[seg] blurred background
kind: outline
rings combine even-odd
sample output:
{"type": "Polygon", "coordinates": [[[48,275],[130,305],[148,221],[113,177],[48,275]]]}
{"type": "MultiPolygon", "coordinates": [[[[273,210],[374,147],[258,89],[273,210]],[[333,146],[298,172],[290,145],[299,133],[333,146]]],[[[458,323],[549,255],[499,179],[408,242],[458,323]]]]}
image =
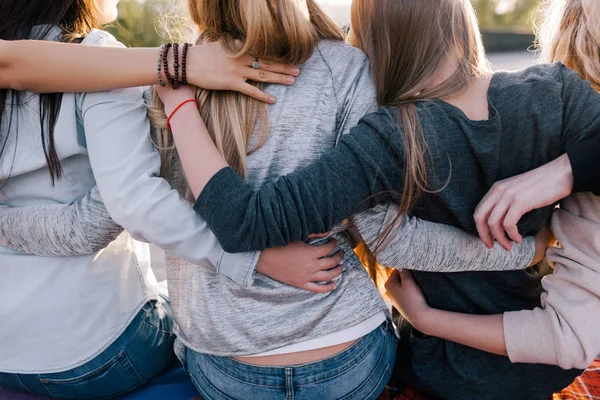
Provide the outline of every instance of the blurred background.
{"type": "MultiPolygon", "coordinates": [[[[530,50],[534,41],[532,16],[540,0],[471,0],[475,8],[482,31],[485,46],[492,62],[498,69],[517,69],[525,67],[535,62],[535,55],[530,50]]],[[[119,7],[120,14],[117,22],[112,24],[107,29],[121,41],[130,47],[154,47],[174,37],[181,41],[182,28],[187,25],[183,16],[188,12],[180,0],[121,0],[119,7]]],[[[351,0],[320,0],[321,4],[341,26],[349,25],[351,0]]]]}

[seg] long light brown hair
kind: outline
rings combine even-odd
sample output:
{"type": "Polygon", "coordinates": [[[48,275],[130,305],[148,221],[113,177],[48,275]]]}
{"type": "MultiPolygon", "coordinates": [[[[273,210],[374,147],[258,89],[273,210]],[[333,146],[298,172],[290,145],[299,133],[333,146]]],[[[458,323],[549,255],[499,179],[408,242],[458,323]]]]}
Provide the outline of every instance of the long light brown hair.
{"type": "MultiPolygon", "coordinates": [[[[189,0],[188,5],[191,18],[199,33],[197,43],[212,42],[220,42],[225,50],[233,56],[249,55],[268,61],[276,61],[294,65],[301,64],[310,58],[320,40],[325,39],[343,40],[343,34],[341,30],[318,5],[316,0],[189,0]],[[241,49],[235,42],[242,41],[241,49]]],[[[243,177],[247,175],[246,162],[247,155],[261,147],[268,137],[269,129],[266,105],[256,100],[236,92],[198,89],[196,93],[200,113],[214,142],[227,161],[243,177]],[[250,140],[257,129],[258,134],[250,149],[250,140]]],[[[158,134],[158,144],[163,153],[163,160],[172,162],[167,168],[176,167],[177,162],[171,134],[165,127],[166,118],[163,112],[151,114],[154,124],[160,128],[158,134]]],[[[162,106],[155,95],[155,104],[162,106]]],[[[263,85],[256,83],[259,88],[263,85]]]]}
{"type": "Polygon", "coordinates": [[[593,88],[600,92],[600,0],[551,0],[541,4],[539,11],[539,22],[536,28],[538,44],[541,51],[541,62],[554,62],[559,61],[577,72],[581,78],[590,81],[593,88]]]}
{"type": "MultiPolygon", "coordinates": [[[[364,51],[369,59],[375,82],[378,105],[397,108],[403,138],[406,169],[403,191],[398,196],[399,212],[393,223],[389,225],[375,243],[369,244],[374,253],[385,246],[423,192],[431,191],[428,184],[428,151],[422,128],[419,122],[416,106],[417,102],[454,96],[466,90],[472,80],[489,70],[473,8],[469,0],[354,0],[352,7],[352,29],[350,35],[350,43],[364,51]],[[436,78],[442,67],[449,60],[456,60],[458,67],[455,73],[442,83],[433,86],[429,83],[436,78]]],[[[370,256],[369,269],[374,280],[378,269],[370,256]]]]}

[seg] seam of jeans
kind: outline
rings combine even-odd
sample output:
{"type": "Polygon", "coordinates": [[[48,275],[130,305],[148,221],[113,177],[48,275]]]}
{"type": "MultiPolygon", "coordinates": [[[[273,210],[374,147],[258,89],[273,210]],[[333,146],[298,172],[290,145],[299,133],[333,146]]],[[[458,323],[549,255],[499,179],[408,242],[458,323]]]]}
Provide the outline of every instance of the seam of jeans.
{"type": "MultiPolygon", "coordinates": [[[[313,385],[322,383],[330,380],[335,379],[347,373],[351,370],[366,357],[370,353],[372,349],[376,344],[378,340],[373,340],[368,350],[363,353],[361,357],[348,360],[348,368],[346,368],[334,375],[332,375],[322,379],[316,380],[306,384],[299,384],[298,387],[307,387],[313,385]]],[[[348,351],[352,346],[338,354],[342,354],[344,351],[348,351]]],[[[379,365],[381,360],[380,358],[377,365],[379,365]]],[[[320,361],[327,361],[327,358],[320,361]]],[[[356,341],[354,345],[360,342],[356,341]]],[[[329,359],[335,357],[335,356],[329,357],[329,359]]],[[[314,363],[320,363],[318,361],[314,363]]],[[[387,338],[386,341],[387,344],[387,338]]]]}
{"type": "MultiPolygon", "coordinates": [[[[355,397],[361,389],[363,389],[366,384],[370,381],[375,373],[380,367],[386,356],[389,344],[388,334],[387,333],[384,337],[385,342],[378,361],[376,365],[373,369],[369,375],[358,387],[354,389],[351,393],[344,397],[345,400],[349,400],[355,397]]],[[[385,375],[389,369],[389,365],[387,365],[383,375],[385,375]]],[[[381,382],[382,376],[379,381],[377,385],[381,382]]],[[[371,392],[369,396],[373,393],[371,392]]],[[[364,400],[363,398],[359,400],[364,400]]]]}
{"type": "Polygon", "coordinates": [[[25,383],[22,379],[21,380],[20,374],[14,374],[14,375],[18,381],[27,391],[32,392],[32,391],[25,383]]]}
{"type": "Polygon", "coordinates": [[[205,381],[209,388],[211,388],[213,392],[217,394],[218,397],[222,400],[236,400],[234,399],[229,397],[223,393],[210,382],[208,378],[207,378],[194,360],[196,372],[196,374],[192,373],[190,375],[198,387],[202,387],[200,386],[198,381],[195,377],[195,374],[199,376],[205,381]]]}
{"type": "MultiPolygon", "coordinates": [[[[209,363],[217,370],[222,374],[231,379],[235,381],[243,384],[248,385],[259,387],[275,389],[285,389],[285,385],[276,386],[272,385],[268,385],[258,384],[254,382],[250,382],[241,379],[237,377],[233,376],[211,360],[212,356],[204,354],[197,353],[206,358],[209,363]]],[[[193,359],[196,369],[200,371],[200,368],[196,360],[196,356],[194,355],[193,359]]],[[[283,369],[285,367],[275,367],[283,369]]],[[[274,368],[272,367],[263,367],[266,368],[274,368]]]]}

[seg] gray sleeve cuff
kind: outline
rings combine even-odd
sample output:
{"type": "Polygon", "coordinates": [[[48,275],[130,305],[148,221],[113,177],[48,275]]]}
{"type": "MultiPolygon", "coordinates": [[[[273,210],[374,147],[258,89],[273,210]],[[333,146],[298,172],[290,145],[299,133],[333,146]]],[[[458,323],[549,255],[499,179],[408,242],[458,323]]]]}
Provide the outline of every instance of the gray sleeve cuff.
{"type": "Polygon", "coordinates": [[[228,253],[223,251],[218,261],[216,266],[218,273],[230,279],[242,287],[248,289],[252,287],[257,264],[261,253],[259,252],[235,253],[236,254],[228,253]]]}

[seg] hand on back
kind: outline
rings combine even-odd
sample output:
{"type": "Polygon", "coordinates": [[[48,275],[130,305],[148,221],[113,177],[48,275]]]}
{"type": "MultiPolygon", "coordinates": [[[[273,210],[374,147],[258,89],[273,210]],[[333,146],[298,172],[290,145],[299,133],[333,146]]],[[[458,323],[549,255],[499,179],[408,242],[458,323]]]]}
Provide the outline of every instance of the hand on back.
{"type": "Polygon", "coordinates": [[[258,272],[280,282],[305,290],[317,293],[326,293],[335,289],[336,285],[332,281],[342,274],[343,267],[341,263],[343,255],[342,251],[330,257],[336,247],[336,241],[332,240],[325,244],[316,246],[300,242],[290,244],[284,247],[268,249],[262,253],[257,266],[258,272]]]}
{"type": "Polygon", "coordinates": [[[512,246],[511,240],[520,243],[523,239],[517,228],[517,224],[523,215],[532,210],[555,204],[570,194],[573,187],[573,179],[571,167],[568,156],[564,155],[557,159],[537,169],[495,183],[477,207],[474,216],[479,236],[488,248],[492,248],[495,240],[499,242],[505,250],[510,250],[512,246]]]}

